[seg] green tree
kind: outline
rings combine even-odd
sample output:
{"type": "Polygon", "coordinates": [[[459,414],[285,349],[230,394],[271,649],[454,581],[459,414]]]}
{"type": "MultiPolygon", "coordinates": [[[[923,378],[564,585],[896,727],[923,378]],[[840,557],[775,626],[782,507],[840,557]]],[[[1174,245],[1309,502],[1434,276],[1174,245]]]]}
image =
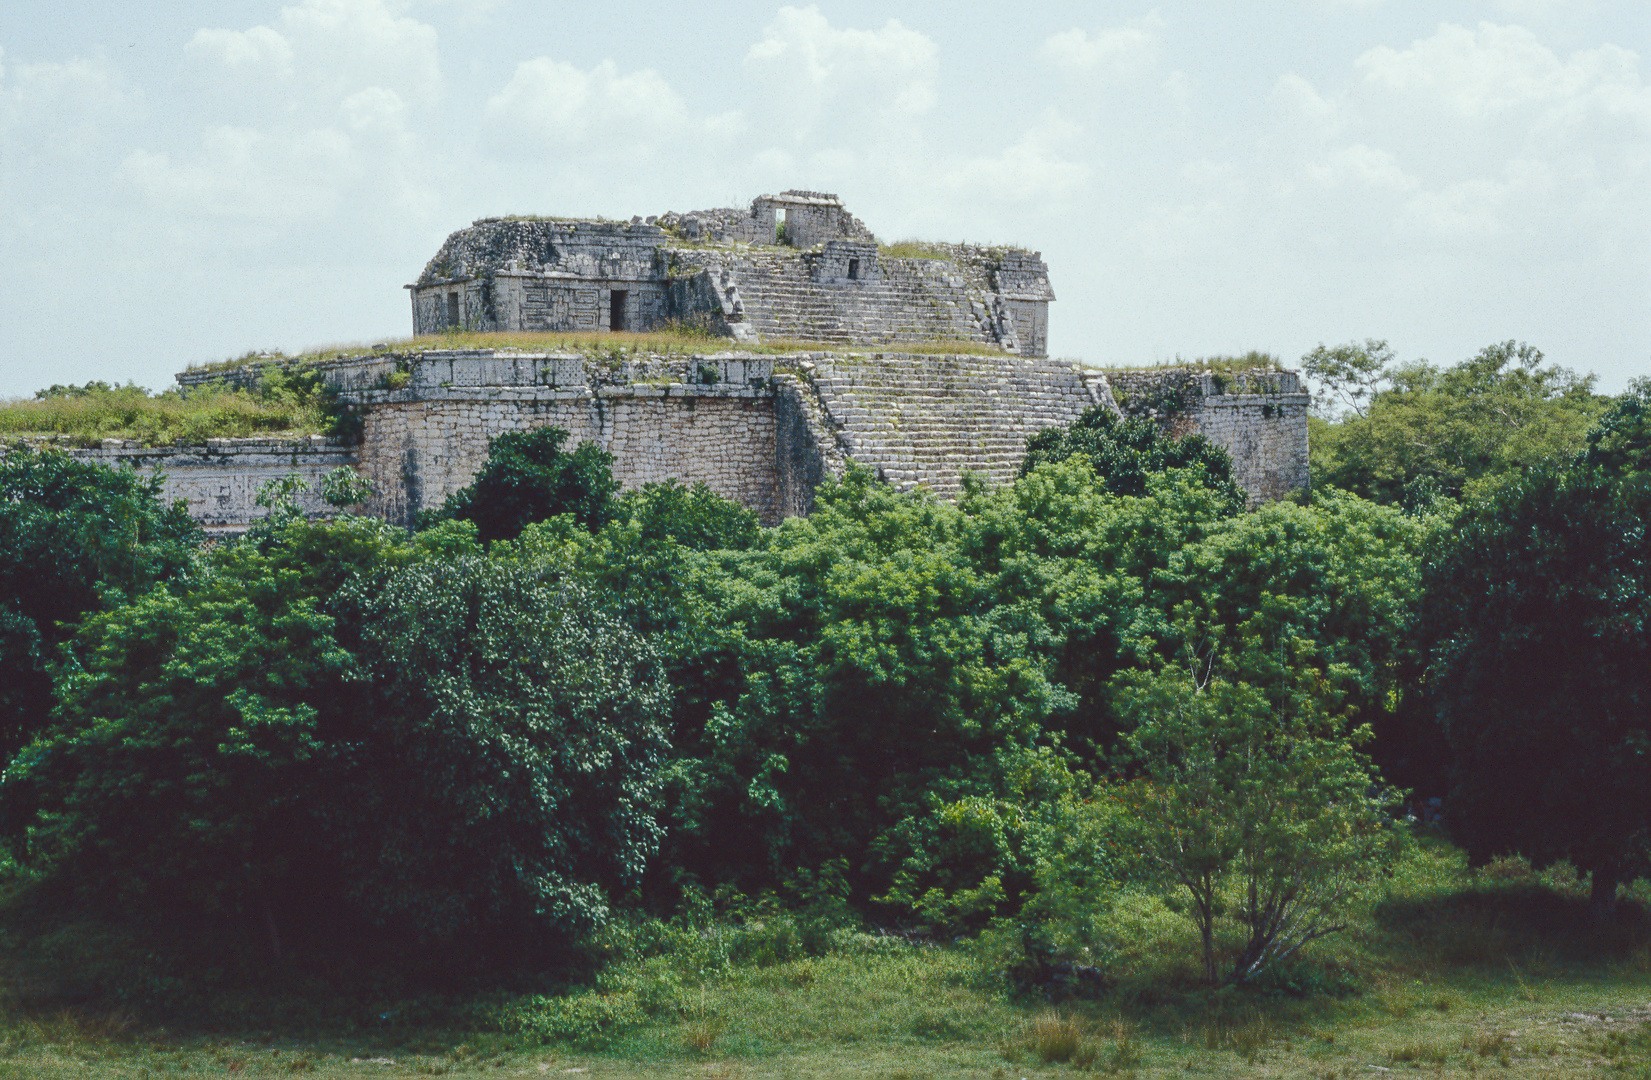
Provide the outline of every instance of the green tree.
{"type": "Polygon", "coordinates": [[[329,842],[345,865],[360,868],[349,877],[346,900],[378,924],[411,929],[427,940],[449,940],[479,933],[587,933],[606,920],[613,898],[637,883],[660,838],[654,816],[658,774],[668,747],[662,722],[669,699],[662,672],[646,642],[601,607],[587,587],[549,577],[532,567],[471,556],[416,564],[393,571],[381,585],[361,578],[341,597],[342,637],[359,659],[363,691],[340,741],[354,765],[335,796],[329,842]]]}
{"type": "Polygon", "coordinates": [[[422,515],[422,526],[445,520],[468,520],[476,523],[480,540],[485,544],[516,538],[527,525],[568,513],[585,529],[594,532],[613,516],[612,498],[619,486],[611,474],[612,456],[591,442],[582,443],[569,453],[562,449],[569,433],[556,427],[502,433],[489,441],[489,457],[470,485],[451,495],[440,509],[422,515]]]}
{"type": "Polygon", "coordinates": [[[1352,405],[1352,413],[1335,418],[1315,417],[1310,420],[1311,467],[1315,484],[1329,484],[1384,504],[1421,504],[1437,494],[1459,499],[1484,485],[1553,457],[1572,453],[1609,402],[1593,393],[1593,378],[1556,365],[1544,365],[1540,350],[1511,340],[1487,346],[1474,357],[1444,369],[1422,360],[1397,364],[1384,341],[1327,348],[1322,345],[1302,358],[1304,368],[1335,396],[1352,405]]]}
{"type": "Polygon", "coordinates": [[[219,548],[190,589],[153,590],[124,607],[89,618],[76,641],[83,665],[62,687],[55,725],[14,760],[0,787],[8,832],[89,905],[130,915],[239,914],[266,926],[278,952],[284,926],[328,926],[338,936],[375,928],[419,944],[522,941],[585,930],[604,918],[610,893],[634,879],[656,839],[650,798],[659,755],[664,687],[647,647],[581,590],[527,567],[465,554],[462,535],[425,547],[379,521],[345,518],[329,522],[285,521],[261,542],[219,548]]]}
{"type": "Polygon", "coordinates": [[[1323,387],[1316,402],[1322,410],[1333,413],[1344,407],[1361,417],[1366,415],[1369,406],[1396,360],[1394,352],[1385,340],[1367,339],[1362,343],[1354,342],[1336,346],[1320,345],[1302,357],[1302,372],[1323,387]]]}
{"type": "Polygon", "coordinates": [[[180,505],[164,506],[158,500],[162,480],[77,461],[58,451],[38,451],[17,444],[0,457],[0,758],[11,755],[45,724],[52,702],[52,674],[61,647],[83,615],[124,602],[157,582],[180,579],[190,568],[201,533],[180,505]]]}
{"type": "MultiPolygon", "coordinates": [[[[647,635],[681,627],[683,591],[692,554],[698,552],[747,550],[759,535],[755,514],[739,504],[715,494],[702,482],[689,487],[673,480],[627,491],[614,501],[612,520],[587,540],[570,529],[565,532],[581,541],[568,552],[574,568],[606,595],[611,606],[632,627],[647,635]]],[[[553,524],[547,531],[553,534],[558,530],[553,524]]]]}
{"type": "Polygon", "coordinates": [[[687,601],[689,645],[680,655],[703,671],[704,713],[678,719],[680,761],[673,774],[676,863],[692,874],[758,888],[781,883],[793,869],[846,858],[858,900],[885,892],[893,869],[867,857],[877,839],[926,806],[929,794],[940,790],[948,801],[972,795],[1007,798],[999,754],[1035,746],[1048,716],[1069,704],[1069,696],[1049,682],[1013,611],[993,603],[998,582],[958,554],[957,539],[966,522],[958,509],[898,493],[858,468],[817,492],[815,513],[762,534],[748,552],[714,552],[695,558],[687,601]]]}
{"type": "Polygon", "coordinates": [[[1126,712],[1137,721],[1128,738],[1142,775],[1127,794],[1133,810],[1127,829],[1138,853],[1165,882],[1186,891],[1189,915],[1200,932],[1206,979],[1219,982],[1216,929],[1225,912],[1240,926],[1240,941],[1227,979],[1244,982],[1294,955],[1308,943],[1346,928],[1348,907],[1397,851],[1401,835],[1372,794],[1375,778],[1370,765],[1354,748],[1366,731],[1346,732],[1302,650],[1290,658],[1292,673],[1285,687],[1261,688],[1237,679],[1218,661],[1213,644],[1188,651],[1186,672],[1132,673],[1118,680],[1126,712]]]}
{"type": "Polygon", "coordinates": [[[1029,439],[1019,475],[1024,477],[1039,465],[1076,457],[1088,461],[1114,495],[1145,496],[1148,476],[1171,469],[1191,470],[1201,482],[1230,502],[1233,512],[1245,506],[1245,496],[1231,478],[1231,458],[1226,452],[1199,434],[1180,438],[1165,433],[1156,422],[1142,418],[1119,419],[1111,410],[1097,405],[1088,409],[1071,426],[1046,428],[1029,439]]]}
{"type": "Polygon", "coordinates": [[[1643,381],[1616,403],[1571,463],[1549,463],[1507,483],[1467,509],[1430,559],[1425,578],[1424,632],[1430,658],[1428,681],[1438,718],[1455,759],[1454,785],[1446,809],[1452,829],[1475,863],[1516,851],[1541,866],[1565,859],[1592,876],[1592,900],[1601,912],[1613,906],[1619,882],[1651,869],[1651,695],[1645,673],[1651,669],[1651,545],[1646,524],[1651,518],[1651,385],[1643,381]]]}
{"type": "MultiPolygon", "coordinates": [[[[1342,696],[1342,711],[1374,729],[1371,750],[1392,780],[1441,792],[1449,766],[1435,726],[1414,687],[1424,663],[1414,633],[1420,610],[1422,561],[1426,543],[1446,523],[1438,516],[1410,516],[1331,488],[1315,492],[1305,506],[1280,501],[1218,524],[1208,535],[1169,554],[1150,597],[1168,626],[1193,626],[1222,640],[1249,640],[1272,643],[1273,649],[1248,649],[1241,658],[1266,663],[1266,669],[1245,670],[1240,677],[1258,686],[1286,686],[1285,672],[1279,669],[1282,643],[1295,642],[1310,650],[1306,658],[1342,696]]],[[[1180,634],[1162,635],[1160,655],[1168,659],[1181,644],[1180,634]]]]}

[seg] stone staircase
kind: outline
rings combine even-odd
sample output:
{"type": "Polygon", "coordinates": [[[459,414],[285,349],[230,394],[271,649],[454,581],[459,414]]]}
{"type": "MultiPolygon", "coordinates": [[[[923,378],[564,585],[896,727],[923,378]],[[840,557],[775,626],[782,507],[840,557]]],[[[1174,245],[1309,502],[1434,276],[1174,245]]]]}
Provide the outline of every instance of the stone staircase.
{"type": "Polygon", "coordinates": [[[899,489],[926,487],[945,499],[957,497],[964,470],[978,472],[996,484],[1012,480],[1024,456],[1026,439],[1048,426],[1070,423],[1099,400],[1078,366],[1069,362],[1002,356],[884,354],[868,358],[817,356],[804,378],[847,456],[876,470],[899,489]]]}
{"type": "Polygon", "coordinates": [[[971,302],[979,292],[960,279],[953,283],[934,276],[898,271],[878,279],[846,284],[825,285],[811,280],[802,261],[776,254],[752,251],[730,259],[745,306],[746,317],[763,337],[797,337],[837,345],[859,345],[948,340],[991,343],[976,321],[971,302]]]}

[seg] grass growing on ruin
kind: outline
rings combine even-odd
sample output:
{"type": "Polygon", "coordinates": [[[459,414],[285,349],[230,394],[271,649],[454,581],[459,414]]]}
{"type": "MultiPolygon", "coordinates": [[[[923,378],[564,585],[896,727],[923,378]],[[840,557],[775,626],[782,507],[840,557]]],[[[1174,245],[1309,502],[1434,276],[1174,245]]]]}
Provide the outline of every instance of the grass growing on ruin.
{"type": "Polygon", "coordinates": [[[1122,363],[1072,361],[1097,370],[1135,373],[1186,370],[1200,373],[1210,371],[1219,374],[1231,374],[1252,371],[1284,371],[1283,361],[1276,355],[1251,349],[1243,354],[1225,355],[1220,354],[1204,357],[1186,358],[1178,355],[1173,359],[1147,365],[1122,363]]]}
{"type": "Polygon", "coordinates": [[[653,357],[692,357],[723,353],[774,356],[811,352],[827,352],[842,355],[867,355],[883,353],[1003,355],[1001,349],[974,341],[947,340],[848,346],[802,339],[770,339],[758,344],[742,344],[689,326],[650,333],[616,332],[553,333],[543,332],[456,332],[387,339],[372,343],[336,344],[308,349],[292,357],[271,351],[195,366],[191,371],[227,372],[254,365],[299,365],[373,354],[379,352],[398,354],[453,350],[488,350],[534,354],[568,354],[615,361],[653,357]]]}
{"type": "Polygon", "coordinates": [[[0,401],[0,437],[49,438],[73,446],[96,446],[104,439],[138,440],[145,445],[197,444],[209,438],[279,435],[292,437],[333,431],[337,422],[318,387],[281,373],[249,391],[219,386],[196,389],[185,396],[175,389],[155,394],[137,385],[113,386],[94,382],[82,387],[56,387],[38,392],[35,398],[0,401]]]}
{"type": "Polygon", "coordinates": [[[989,1077],[1253,1075],[1347,1078],[1420,1069],[1433,1076],[1639,1077],[1651,1073],[1651,921],[1644,912],[1645,882],[1614,924],[1596,924],[1576,881],[1510,860],[1470,873],[1457,850],[1426,839],[1349,931],[1317,945],[1313,955],[1255,988],[1211,990],[1198,982],[1197,944],[1189,922],[1151,894],[1126,895],[1113,916],[1119,947],[1106,989],[1091,997],[1065,1000],[1013,989],[1004,972],[1019,936],[1012,931],[949,944],[924,944],[841,929],[822,932],[773,909],[671,930],[639,923],[615,929],[606,946],[616,958],[593,982],[564,992],[414,993],[393,990],[394,980],[353,974],[342,983],[275,964],[250,984],[203,972],[195,1010],[156,1008],[155,1001],[186,1001],[181,973],[157,967],[156,953],[89,927],[64,927],[31,937],[0,919],[0,1076],[121,1077],[177,1072],[251,1076],[578,1075],[617,1077],[989,1077]]]}
{"type": "Polygon", "coordinates": [[[879,253],[882,257],[945,261],[952,258],[952,252],[947,245],[911,238],[906,238],[886,244],[879,244],[879,253]]]}

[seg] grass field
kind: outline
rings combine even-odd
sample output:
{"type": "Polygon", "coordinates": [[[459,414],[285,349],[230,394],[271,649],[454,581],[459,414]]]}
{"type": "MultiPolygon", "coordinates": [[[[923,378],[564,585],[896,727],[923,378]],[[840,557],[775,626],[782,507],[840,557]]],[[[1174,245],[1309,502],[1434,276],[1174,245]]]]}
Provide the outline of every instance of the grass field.
{"type": "Polygon", "coordinates": [[[1651,1077],[1651,923],[1635,898],[1606,926],[1591,918],[1581,890],[1562,873],[1540,874],[1515,861],[1470,874],[1448,845],[1427,843],[1350,930],[1262,989],[1211,989],[1197,985],[1190,925],[1147,894],[1125,899],[1115,917],[1121,940],[1111,985],[1092,998],[1051,1001],[1039,993],[1012,993],[992,938],[936,945],[839,930],[823,950],[772,948],[782,937],[752,921],[719,963],[706,964],[713,929],[683,936],[676,947],[623,960],[569,996],[491,994],[463,1000],[430,997],[378,998],[357,988],[300,1003],[247,999],[244,986],[188,1024],[170,1022],[136,998],[120,1005],[117,985],[62,1002],[28,989],[44,978],[38,951],[10,932],[9,1005],[0,1033],[0,1076],[54,1078],[176,1075],[367,1077],[439,1075],[760,1078],[820,1076],[874,1077],[1234,1076],[1344,1078],[1420,1073],[1433,1076],[1651,1077]]]}

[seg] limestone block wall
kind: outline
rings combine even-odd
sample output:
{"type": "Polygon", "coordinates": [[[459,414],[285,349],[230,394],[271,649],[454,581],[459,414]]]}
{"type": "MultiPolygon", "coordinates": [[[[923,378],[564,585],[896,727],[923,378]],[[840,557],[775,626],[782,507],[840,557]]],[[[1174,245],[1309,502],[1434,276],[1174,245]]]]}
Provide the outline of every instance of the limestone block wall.
{"type": "Polygon", "coordinates": [[[720,208],[682,213],[671,212],[649,219],[692,241],[770,245],[776,243],[778,226],[783,219],[786,226],[786,242],[790,247],[805,248],[837,237],[875,241],[871,231],[843,207],[835,194],[801,190],[788,190],[777,196],[767,195],[755,197],[749,208],[720,208]]]}
{"type": "Polygon", "coordinates": [[[1253,505],[1282,497],[1292,491],[1308,489],[1310,482],[1307,417],[1310,400],[1295,372],[1278,372],[1267,374],[1249,373],[1234,377],[1201,375],[1196,423],[1199,432],[1228,451],[1233,461],[1234,479],[1248,494],[1253,505]]]}
{"type": "Polygon", "coordinates": [[[1200,372],[1190,369],[1166,369],[1108,374],[1110,392],[1123,414],[1154,419],[1175,435],[1200,433],[1227,451],[1233,460],[1233,476],[1255,505],[1309,487],[1307,413],[1310,400],[1295,371],[1256,371],[1233,373],[1200,372]]]}
{"type": "Polygon", "coordinates": [[[364,423],[360,469],[376,490],[368,510],[398,524],[411,525],[420,510],[439,506],[449,495],[468,484],[486,460],[489,440],[502,432],[554,426],[569,432],[569,447],[588,440],[614,454],[613,475],[626,489],[668,479],[705,483],[712,491],[751,507],[766,524],[779,521],[772,359],[716,358],[638,363],[610,369],[588,364],[576,356],[505,356],[458,352],[426,355],[411,362],[411,377],[406,388],[350,395],[363,411],[364,423]]]}
{"type": "Polygon", "coordinates": [[[650,329],[663,319],[662,248],[668,236],[653,224],[488,218],[452,234],[415,283],[409,285],[415,334],[430,334],[452,327],[486,331],[509,330],[608,330],[612,327],[612,294],[615,289],[627,294],[619,307],[623,329],[650,329]]]}
{"type": "Polygon", "coordinates": [[[249,525],[268,515],[268,509],[255,505],[256,494],[266,482],[297,473],[306,484],[294,497],[298,507],[311,517],[326,517],[338,512],[321,498],[321,478],[337,467],[356,465],[357,447],[316,436],[302,439],[211,439],[204,446],[146,447],[133,441],[105,440],[102,448],[71,450],[75,458],[117,468],[130,468],[146,476],[158,471],[163,475],[161,501],[185,500],[190,514],[209,535],[232,536],[245,532],[249,525]]]}
{"type": "Polygon", "coordinates": [[[86,453],[106,462],[168,472],[168,496],[187,498],[193,514],[213,531],[238,532],[259,515],[252,499],[262,482],[296,471],[311,482],[302,505],[321,514],[318,479],[339,464],[354,465],[376,489],[366,510],[403,526],[474,479],[497,433],[554,425],[569,432],[571,446],[589,440],[614,454],[614,475],[627,489],[663,479],[698,482],[753,509],[766,525],[811,511],[816,484],[857,460],[902,490],[925,488],[946,499],[958,495],[965,470],[1002,484],[1017,473],[1028,437],[1051,425],[1071,423],[1093,404],[1152,419],[1179,435],[1201,432],[1233,455],[1236,479],[1258,503],[1307,486],[1306,396],[1293,372],[1219,373],[1177,369],[1105,373],[1064,361],[999,354],[803,353],[775,357],[732,352],[692,357],[639,357],[613,364],[574,354],[511,354],[479,349],[398,354],[379,353],[323,364],[324,373],[360,411],[364,430],[359,448],[318,440],[216,440],[208,447],[156,450],[121,444],[86,453]],[[388,389],[387,374],[405,374],[397,389],[388,389]]]}

